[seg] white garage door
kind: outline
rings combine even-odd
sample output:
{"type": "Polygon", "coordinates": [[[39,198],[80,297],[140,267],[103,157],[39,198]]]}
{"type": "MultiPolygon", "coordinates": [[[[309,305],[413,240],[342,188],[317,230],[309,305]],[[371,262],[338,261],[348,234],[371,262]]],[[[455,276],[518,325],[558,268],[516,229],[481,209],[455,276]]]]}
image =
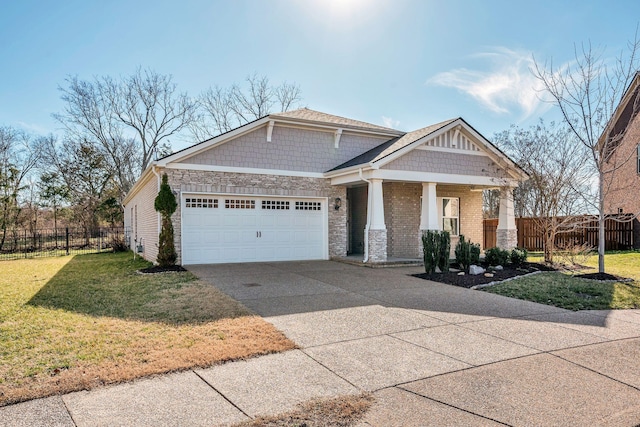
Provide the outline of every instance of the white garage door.
{"type": "Polygon", "coordinates": [[[182,198],[182,244],[183,264],[225,263],[323,259],[327,258],[326,203],[324,199],[300,199],[290,198],[184,194],[182,198]]]}

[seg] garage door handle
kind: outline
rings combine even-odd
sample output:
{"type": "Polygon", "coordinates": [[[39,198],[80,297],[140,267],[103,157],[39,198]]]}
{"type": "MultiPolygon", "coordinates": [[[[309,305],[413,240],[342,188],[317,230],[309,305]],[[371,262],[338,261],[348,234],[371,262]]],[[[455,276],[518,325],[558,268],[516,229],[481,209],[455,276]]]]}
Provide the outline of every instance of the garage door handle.
{"type": "Polygon", "coordinates": [[[261,238],[261,231],[257,231],[256,233],[256,237],[259,238],[261,238]]]}

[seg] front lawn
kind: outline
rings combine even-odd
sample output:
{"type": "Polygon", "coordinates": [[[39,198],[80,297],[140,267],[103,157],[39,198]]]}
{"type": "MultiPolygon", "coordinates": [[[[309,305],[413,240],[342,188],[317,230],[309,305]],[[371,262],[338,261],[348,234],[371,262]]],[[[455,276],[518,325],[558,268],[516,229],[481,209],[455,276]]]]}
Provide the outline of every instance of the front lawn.
{"type": "Polygon", "coordinates": [[[295,345],[271,325],[213,287],[197,280],[190,272],[141,275],[136,270],[149,266],[147,262],[139,259],[134,261],[131,253],[120,253],[9,261],[1,262],[0,289],[0,406],[23,400],[129,380],[144,376],[195,367],[202,367],[229,360],[291,349],[295,345]]]}
{"type": "MultiPolygon", "coordinates": [[[[640,252],[632,251],[628,252],[613,252],[605,255],[605,272],[619,276],[634,279],[634,282],[627,282],[609,283],[575,278],[570,273],[555,272],[543,273],[517,279],[482,289],[484,291],[511,297],[555,306],[571,310],[602,309],[621,309],[640,308],[640,252]]],[[[586,265],[594,270],[580,271],[575,274],[597,271],[597,254],[587,261],[586,265]]]]}

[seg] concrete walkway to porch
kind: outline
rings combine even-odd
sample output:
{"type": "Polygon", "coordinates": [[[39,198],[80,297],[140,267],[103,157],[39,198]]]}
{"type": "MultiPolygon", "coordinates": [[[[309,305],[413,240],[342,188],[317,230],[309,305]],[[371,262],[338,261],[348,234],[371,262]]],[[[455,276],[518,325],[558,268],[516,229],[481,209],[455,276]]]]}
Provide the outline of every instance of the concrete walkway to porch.
{"type": "Polygon", "coordinates": [[[206,265],[189,267],[196,275],[237,299],[275,325],[300,346],[298,350],[164,376],[0,408],[0,426],[41,425],[80,426],[124,425],[183,426],[225,425],[260,415],[280,413],[312,398],[371,392],[377,400],[359,426],[490,425],[601,425],[634,426],[640,423],[640,310],[571,312],[561,309],[417,279],[408,275],[423,271],[416,267],[372,269],[328,261],[206,265]]]}

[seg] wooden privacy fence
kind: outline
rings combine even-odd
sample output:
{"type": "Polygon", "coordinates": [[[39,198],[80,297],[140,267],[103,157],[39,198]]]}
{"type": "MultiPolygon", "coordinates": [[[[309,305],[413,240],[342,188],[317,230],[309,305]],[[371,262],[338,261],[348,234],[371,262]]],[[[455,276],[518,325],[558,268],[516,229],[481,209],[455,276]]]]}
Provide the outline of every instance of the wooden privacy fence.
{"type": "MultiPolygon", "coordinates": [[[[598,220],[596,216],[586,215],[573,217],[558,217],[557,221],[572,224],[571,227],[560,227],[560,232],[556,235],[555,246],[559,248],[575,245],[581,245],[586,244],[597,249],[598,243],[598,220]]],[[[630,249],[634,247],[634,227],[638,227],[638,221],[634,219],[633,215],[625,214],[618,214],[606,219],[605,224],[605,250],[619,250],[630,249]]],[[[517,247],[523,247],[530,251],[542,251],[544,247],[544,237],[537,218],[516,218],[516,223],[518,240],[517,247]]],[[[496,247],[496,234],[498,219],[484,219],[484,248],[496,247]]]]}

